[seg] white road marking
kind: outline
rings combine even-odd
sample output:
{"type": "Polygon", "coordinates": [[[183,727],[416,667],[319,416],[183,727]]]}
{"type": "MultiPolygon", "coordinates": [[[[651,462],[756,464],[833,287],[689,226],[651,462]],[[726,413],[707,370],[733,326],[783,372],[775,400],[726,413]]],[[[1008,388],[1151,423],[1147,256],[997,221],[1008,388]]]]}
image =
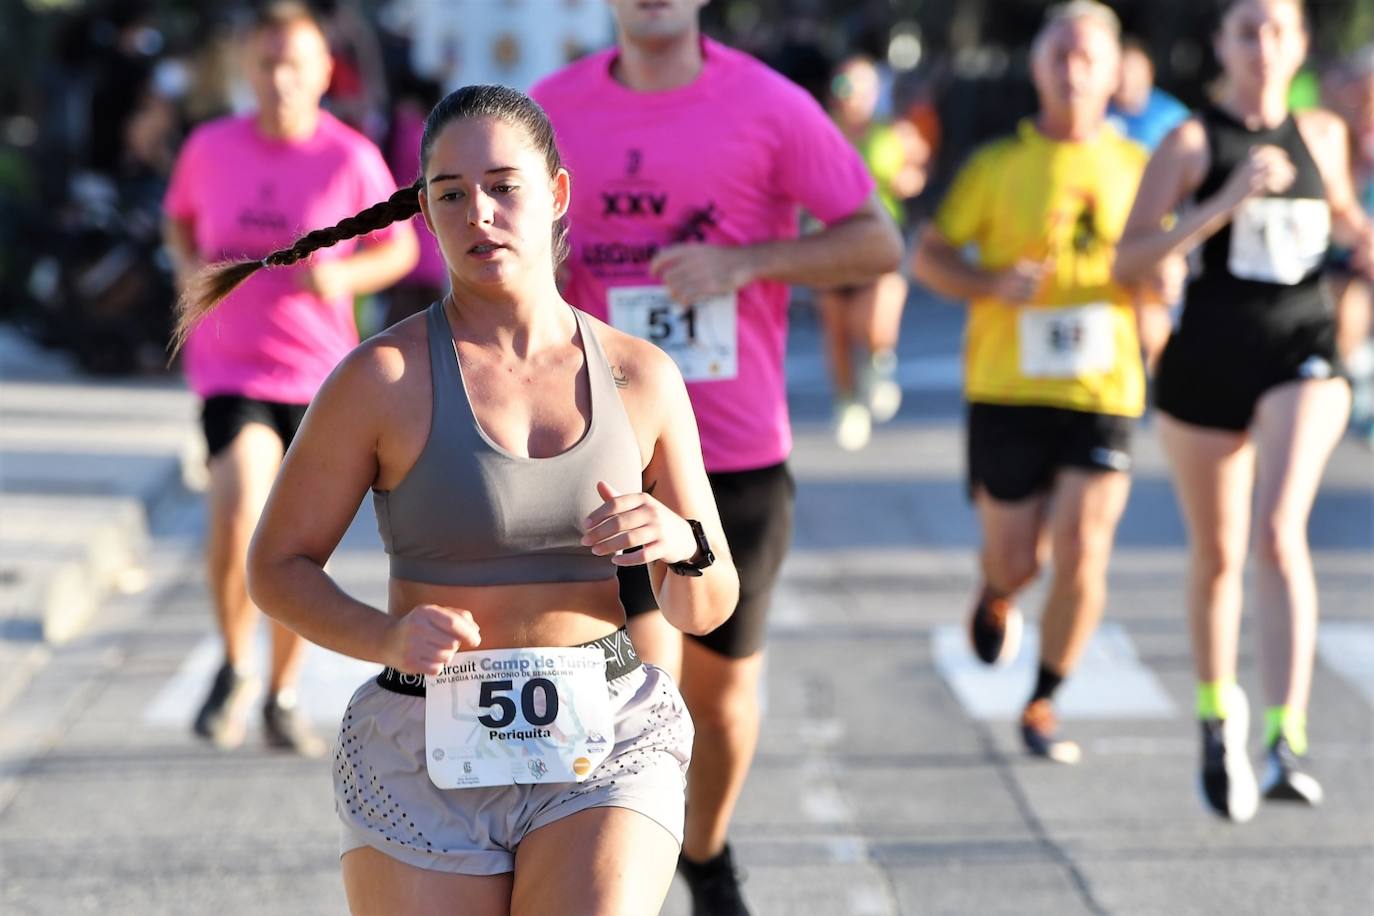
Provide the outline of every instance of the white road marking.
{"type": "MultiPolygon", "coordinates": [[[[354,691],[366,680],[380,672],[380,666],[343,656],[310,644],[307,649],[297,690],[301,712],[311,721],[330,726],[337,725],[354,691]]],[[[143,722],[158,727],[189,728],[222,660],[221,643],[217,637],[211,636],[202,641],[187,655],[179,669],[144,710],[143,722]]],[[[268,640],[265,630],[258,642],[256,654],[259,681],[264,678],[268,654],[268,640]]],[[[256,728],[258,716],[249,716],[250,728],[256,728]]]]}
{"type": "MultiPolygon", "coordinates": [[[[904,391],[958,391],[962,389],[963,363],[961,354],[944,354],[905,358],[898,363],[897,380],[904,391]]],[[[787,355],[787,385],[789,392],[808,392],[816,390],[829,390],[829,373],[824,355],[819,351],[803,350],[787,355]]]]}
{"type": "Polygon", "coordinates": [[[887,916],[895,912],[895,907],[887,895],[872,887],[856,887],[850,891],[850,913],[854,916],[887,916]]]}
{"type": "MultiPolygon", "coordinates": [[[[1142,664],[1124,628],[1110,622],[1101,625],[1086,650],[1077,670],[1068,678],[1056,696],[1055,707],[1061,718],[1172,718],[1176,708],[1152,672],[1142,664]]],[[[982,720],[1004,720],[1019,716],[1034,685],[1039,658],[1038,629],[1032,624],[1027,624],[1018,657],[1006,667],[987,667],[973,655],[964,627],[938,626],[932,635],[936,666],[970,716],[982,720]]]]}
{"type": "Polygon", "coordinates": [[[1332,621],[1319,624],[1317,648],[1320,660],[1328,667],[1336,672],[1362,694],[1369,703],[1374,704],[1374,621],[1332,621]]]}

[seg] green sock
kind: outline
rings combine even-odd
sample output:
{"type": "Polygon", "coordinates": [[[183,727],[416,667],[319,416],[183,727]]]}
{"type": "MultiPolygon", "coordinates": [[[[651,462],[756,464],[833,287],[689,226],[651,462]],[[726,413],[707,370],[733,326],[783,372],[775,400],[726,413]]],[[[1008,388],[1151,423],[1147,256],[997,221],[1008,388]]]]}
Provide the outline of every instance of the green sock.
{"type": "Polygon", "coordinates": [[[1266,723],[1265,734],[1265,744],[1270,747],[1280,735],[1284,736],[1295,753],[1301,756],[1306,754],[1307,747],[1306,718],[1305,710],[1294,709],[1286,706],[1275,706],[1266,708],[1265,719],[1266,723]]]}
{"type": "Polygon", "coordinates": [[[1234,676],[1210,682],[1198,682],[1196,694],[1196,710],[1199,719],[1225,719],[1229,710],[1229,695],[1235,684],[1234,676]]]}

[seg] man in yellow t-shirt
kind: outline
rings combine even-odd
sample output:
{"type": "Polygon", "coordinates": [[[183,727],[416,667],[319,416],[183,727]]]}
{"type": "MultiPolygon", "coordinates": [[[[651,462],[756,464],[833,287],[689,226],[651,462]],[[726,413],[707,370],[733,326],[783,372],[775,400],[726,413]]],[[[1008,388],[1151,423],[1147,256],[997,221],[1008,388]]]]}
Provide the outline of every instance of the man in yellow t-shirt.
{"type": "Polygon", "coordinates": [[[1042,543],[1051,547],[1054,573],[1041,623],[1041,658],[1037,682],[1021,722],[1028,752],[1063,762],[1077,761],[1078,747],[1058,736],[1051,704],[1053,693],[1075,665],[1099,621],[1105,601],[1106,570],[1116,527],[1129,493],[1130,432],[1144,405],[1144,382],[1132,295],[1110,279],[1114,252],[1148,155],[1105,123],[1105,113],[1119,67],[1119,24],[1110,9],[1091,0],[1075,0],[1052,9],[1032,47],[1031,66],[1041,112],[1021,124],[1013,136],[984,145],[966,164],[919,243],[912,262],[915,277],[940,295],[970,302],[965,347],[969,485],[982,529],[982,584],[969,629],[976,655],[989,664],[1012,659],[1018,648],[1023,621],[1012,600],[1040,571],[1042,543]],[[968,245],[977,249],[973,263],[961,253],[968,245]]]}

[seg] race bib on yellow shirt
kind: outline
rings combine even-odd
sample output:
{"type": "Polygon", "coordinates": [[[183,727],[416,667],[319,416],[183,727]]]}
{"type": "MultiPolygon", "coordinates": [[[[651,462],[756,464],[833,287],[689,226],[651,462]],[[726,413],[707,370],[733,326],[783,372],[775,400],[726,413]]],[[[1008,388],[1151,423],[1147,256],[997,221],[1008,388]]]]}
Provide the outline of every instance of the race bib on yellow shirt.
{"type": "Polygon", "coordinates": [[[1028,306],[1021,309],[1018,316],[1018,341],[1021,375],[1028,379],[1051,378],[1072,378],[1108,372],[1116,361],[1115,323],[1112,306],[1103,302],[1078,306],[1048,308],[1028,306]]]}
{"type": "Polygon", "coordinates": [[[618,329],[653,342],[672,357],[687,382],[733,380],[738,374],[737,299],[735,294],[708,297],[689,305],[683,305],[673,300],[662,286],[612,287],[608,299],[610,324],[618,329]]]}
{"type": "Polygon", "coordinates": [[[1329,246],[1331,222],[1329,206],[1325,200],[1261,197],[1248,200],[1232,216],[1228,269],[1237,278],[1291,286],[1299,282],[1321,263],[1329,246]]]}
{"type": "Polygon", "coordinates": [[[614,721],[606,679],[606,656],[600,647],[522,648],[456,653],[440,675],[426,677],[425,718],[427,770],[432,783],[442,789],[583,781],[609,754],[614,742],[614,721]]]}

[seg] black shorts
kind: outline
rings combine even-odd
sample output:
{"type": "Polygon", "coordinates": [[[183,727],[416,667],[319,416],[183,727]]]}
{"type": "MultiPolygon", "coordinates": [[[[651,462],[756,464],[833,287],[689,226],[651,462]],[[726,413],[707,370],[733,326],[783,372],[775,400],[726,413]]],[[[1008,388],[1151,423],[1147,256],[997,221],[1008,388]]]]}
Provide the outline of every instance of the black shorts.
{"type": "Polygon", "coordinates": [[[202,412],[202,425],[210,458],[214,457],[230,445],[245,425],[256,422],[267,426],[276,432],[281,440],[284,450],[289,447],[309,405],[299,404],[288,404],[258,400],[239,395],[214,395],[205,400],[202,412]]]}
{"type": "Polygon", "coordinates": [[[1129,417],[1044,406],[1019,406],[972,403],[968,404],[968,492],[971,500],[979,486],[998,502],[1017,502],[1050,489],[1059,470],[1066,468],[1126,472],[1131,469],[1131,435],[1136,421],[1129,417]]]}
{"type": "Polygon", "coordinates": [[[1249,428],[1257,403],[1264,394],[1278,385],[1300,380],[1343,376],[1336,347],[1336,326],[1334,320],[1321,320],[1267,335],[1253,331],[1243,339],[1213,340],[1198,334],[1173,334],[1161,355],[1154,385],[1156,407],[1170,416],[1190,425],[1240,432],[1249,428]]]}
{"type": "MultiPolygon", "coordinates": [[[[708,475],[740,583],[740,599],[732,615],[719,627],[705,636],[688,636],[715,653],[740,660],[756,653],[763,648],[767,612],[782,564],[791,542],[796,485],[785,463],[760,469],[736,472],[713,473],[708,475]]],[[[629,617],[658,609],[646,566],[621,567],[619,571],[620,598],[629,617]]]]}

